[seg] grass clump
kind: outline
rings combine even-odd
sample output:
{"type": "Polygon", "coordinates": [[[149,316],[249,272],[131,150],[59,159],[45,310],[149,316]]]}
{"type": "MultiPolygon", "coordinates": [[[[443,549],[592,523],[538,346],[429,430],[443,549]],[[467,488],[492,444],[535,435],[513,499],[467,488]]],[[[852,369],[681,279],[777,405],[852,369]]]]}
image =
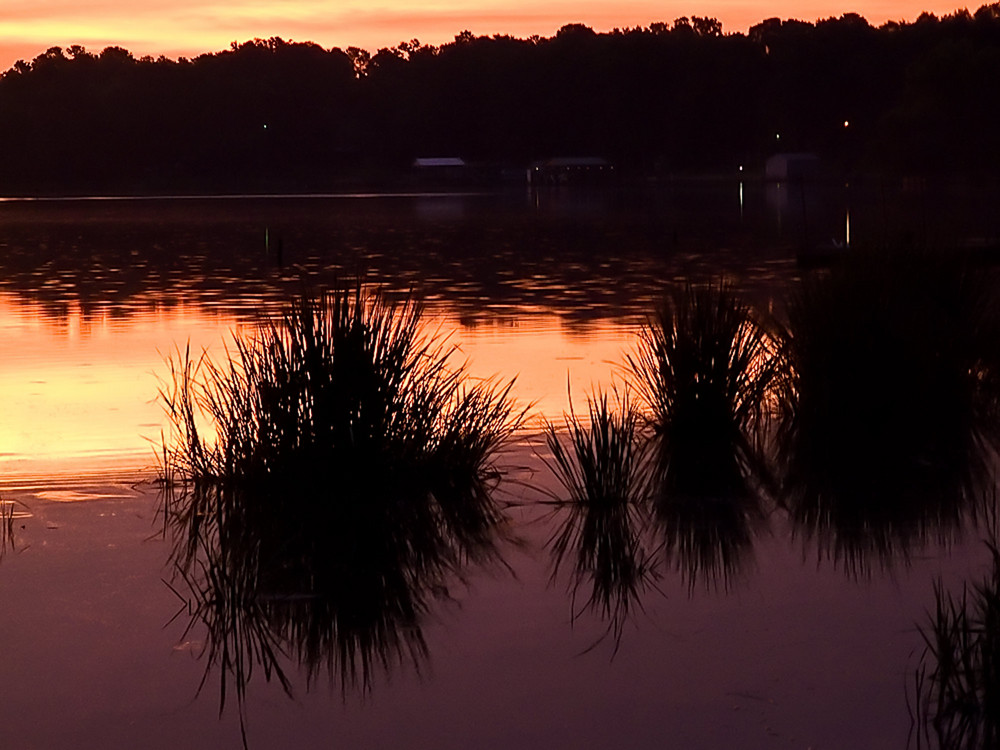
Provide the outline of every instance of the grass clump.
{"type": "Polygon", "coordinates": [[[708,582],[725,582],[739,570],[752,547],[754,528],[762,517],[761,494],[771,483],[766,456],[765,431],[780,370],[772,339],[731,286],[721,283],[675,290],[640,333],[638,349],[627,357],[628,377],[642,398],[653,434],[649,494],[666,550],[693,586],[700,576],[708,582]]]}
{"type": "Polygon", "coordinates": [[[637,348],[626,358],[628,387],[615,404],[603,393],[588,402],[588,416],[568,415],[564,429],[548,424],[547,441],[552,457],[549,463],[564,492],[555,499],[564,519],[550,541],[557,569],[570,557],[574,565],[571,587],[575,598],[585,584],[591,590],[584,606],[602,613],[618,641],[624,622],[640,603],[640,595],[656,582],[658,557],[662,554],[680,571],[692,589],[700,580],[709,585],[726,584],[741,571],[752,550],[754,534],[762,523],[761,494],[771,481],[765,455],[765,429],[779,370],[771,338],[731,287],[721,283],[675,291],[640,332],[637,348]],[[627,395],[638,394],[638,405],[627,395]]]}
{"type": "Polygon", "coordinates": [[[645,403],[659,444],[660,469],[665,491],[680,493],[725,495],[745,492],[750,481],[763,475],[762,437],[770,394],[778,372],[769,336],[731,286],[723,283],[676,290],[640,332],[638,349],[626,358],[630,379],[645,403]]]}
{"type": "Polygon", "coordinates": [[[1000,747],[1000,556],[995,535],[989,546],[992,557],[992,570],[979,583],[964,584],[959,597],[947,592],[939,581],[935,586],[935,610],[929,614],[929,623],[920,629],[926,647],[915,677],[919,739],[934,740],[942,750],[974,750],[1000,747]]]}
{"type": "Polygon", "coordinates": [[[178,535],[177,568],[193,592],[195,614],[211,630],[208,663],[223,668],[223,704],[227,675],[234,676],[240,699],[255,662],[284,682],[280,660],[288,656],[308,666],[311,677],[324,670],[345,688],[369,688],[374,671],[403,661],[418,664],[426,653],[419,624],[431,601],[446,595],[467,564],[497,559],[495,541],[505,519],[492,494],[500,475],[496,458],[524,416],[514,411],[509,384],[471,380],[463,366],[452,366],[452,349],[421,333],[421,308],[412,301],[395,304],[359,285],[295,302],[281,317],[262,323],[253,334],[236,338],[235,349],[222,364],[185,353],[170,361],[172,379],[162,394],[175,431],[165,451],[164,475],[179,479],[180,495],[167,506],[178,535]]]}
{"type": "Polygon", "coordinates": [[[547,463],[563,488],[563,493],[553,495],[557,509],[565,514],[548,543],[554,558],[553,580],[568,559],[572,561],[571,587],[573,616],[586,609],[599,613],[609,624],[608,630],[619,644],[624,625],[655,576],[655,569],[644,539],[648,518],[644,494],[646,486],[644,452],[638,412],[625,395],[615,409],[605,394],[598,393],[588,404],[588,417],[584,422],[573,413],[566,417],[563,429],[549,422],[546,427],[546,440],[551,456],[547,463]],[[583,587],[590,587],[583,606],[577,609],[577,595],[583,587]]]}

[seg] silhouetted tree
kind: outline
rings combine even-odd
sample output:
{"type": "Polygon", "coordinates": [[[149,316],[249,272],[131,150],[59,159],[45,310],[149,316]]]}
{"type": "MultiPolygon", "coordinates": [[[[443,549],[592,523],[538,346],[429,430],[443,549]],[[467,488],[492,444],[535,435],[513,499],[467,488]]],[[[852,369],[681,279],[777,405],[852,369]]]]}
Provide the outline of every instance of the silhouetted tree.
{"type": "Polygon", "coordinates": [[[558,155],[596,155],[612,159],[625,174],[645,175],[689,170],[734,169],[737,163],[760,164],[774,150],[811,150],[841,169],[968,169],[992,172],[1000,165],[1000,152],[993,134],[1000,110],[1000,3],[940,17],[925,12],[912,23],[888,22],[878,29],[854,13],[814,22],[768,18],[745,33],[724,33],[719,20],[694,16],[601,34],[581,23],[567,23],[551,37],[478,36],[466,30],[438,48],[412,39],[372,53],[356,47],[326,50],[312,43],[257,38],[193,59],[135,58],[126,48],[110,46],[95,54],[78,45],[50,48],[29,62],[20,60],[0,77],[0,191],[310,190],[327,187],[371,168],[402,170],[420,155],[459,155],[470,161],[515,166],[558,155]]]}

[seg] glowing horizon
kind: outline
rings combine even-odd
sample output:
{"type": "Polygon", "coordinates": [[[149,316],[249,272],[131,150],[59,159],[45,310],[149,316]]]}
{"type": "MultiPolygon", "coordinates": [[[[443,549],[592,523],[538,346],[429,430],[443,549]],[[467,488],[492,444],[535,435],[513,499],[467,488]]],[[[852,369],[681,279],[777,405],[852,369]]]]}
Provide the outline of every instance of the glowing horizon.
{"type": "Polygon", "coordinates": [[[584,23],[599,32],[636,27],[693,15],[718,18],[725,32],[741,32],[769,17],[796,18],[811,22],[855,11],[877,26],[889,20],[912,21],[925,10],[941,17],[961,6],[939,0],[931,6],[918,5],[909,0],[862,0],[853,5],[844,5],[841,0],[813,0],[780,3],[766,7],[743,0],[716,0],[695,4],[677,1],[664,4],[650,0],[627,0],[617,3],[607,0],[530,2],[526,0],[434,0],[417,4],[409,0],[384,0],[372,3],[361,0],[291,0],[279,4],[266,0],[144,0],[138,8],[134,0],[95,0],[78,4],[69,0],[6,0],[0,15],[0,71],[6,71],[19,59],[30,60],[50,47],[80,44],[95,53],[108,46],[122,46],[137,56],[191,57],[228,49],[232,42],[271,37],[314,42],[325,48],[356,46],[373,52],[415,38],[431,46],[447,43],[465,29],[477,35],[506,34],[524,39],[534,34],[550,38],[565,23],[584,23]]]}

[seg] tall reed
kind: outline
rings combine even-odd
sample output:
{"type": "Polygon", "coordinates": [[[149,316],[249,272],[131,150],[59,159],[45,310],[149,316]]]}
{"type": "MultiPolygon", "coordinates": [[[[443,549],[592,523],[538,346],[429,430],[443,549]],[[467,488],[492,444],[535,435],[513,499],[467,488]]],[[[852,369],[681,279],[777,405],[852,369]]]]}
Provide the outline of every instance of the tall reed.
{"type": "Polygon", "coordinates": [[[2,559],[8,550],[13,550],[15,547],[15,535],[14,522],[15,516],[14,501],[7,501],[0,499],[0,559],[2,559]]]}
{"type": "Polygon", "coordinates": [[[311,680],[323,670],[344,689],[369,689],[374,672],[404,661],[419,665],[426,652],[419,625],[430,604],[461,578],[466,564],[497,559],[496,539],[504,517],[492,494],[501,472],[497,457],[523,418],[510,397],[511,384],[471,379],[463,365],[452,365],[453,349],[422,334],[420,306],[411,301],[395,304],[359,285],[293,303],[280,318],[262,322],[254,333],[236,338],[234,349],[222,363],[184,351],[169,361],[171,376],[162,393],[173,427],[172,441],[165,449],[164,476],[175,477],[180,496],[168,505],[178,541],[175,558],[180,577],[193,593],[195,617],[207,623],[211,636],[206,669],[222,668],[221,705],[225,703],[227,678],[235,682],[241,710],[245,687],[255,663],[287,685],[280,663],[287,657],[306,665],[311,680]]]}
{"type": "Polygon", "coordinates": [[[929,622],[919,628],[926,646],[915,675],[918,745],[933,739],[941,750],[975,750],[1000,748],[1000,551],[995,533],[988,545],[992,556],[992,569],[981,581],[963,584],[961,595],[952,595],[939,580],[934,589],[935,607],[928,617],[929,622]]]}
{"type": "Polygon", "coordinates": [[[770,336],[729,284],[722,282],[699,287],[688,286],[675,290],[639,334],[639,347],[626,358],[630,379],[650,413],[651,423],[659,440],[662,476],[666,490],[690,494],[725,494],[745,492],[747,482],[764,477],[763,440],[773,388],[779,373],[770,336]]]}
{"type": "Polygon", "coordinates": [[[588,609],[597,613],[608,622],[608,629],[618,645],[625,624],[636,607],[641,607],[641,595],[655,580],[655,569],[647,538],[648,516],[644,495],[646,483],[643,438],[640,432],[640,415],[625,394],[614,409],[606,393],[597,393],[588,403],[588,417],[582,420],[575,413],[567,414],[563,428],[549,422],[546,427],[546,442],[551,455],[547,463],[564,490],[552,496],[562,519],[548,543],[554,558],[553,580],[568,560],[572,561],[571,585],[573,616],[588,609]],[[577,596],[583,588],[590,589],[581,607],[577,607],[577,596]]]}
{"type": "Polygon", "coordinates": [[[693,586],[699,578],[708,583],[725,583],[740,570],[751,551],[755,528],[763,517],[760,498],[772,482],[765,448],[767,424],[774,404],[774,389],[781,373],[773,339],[730,285],[723,283],[674,290],[659,311],[641,330],[637,349],[626,358],[629,380],[641,396],[653,433],[649,495],[667,553],[693,586]]]}

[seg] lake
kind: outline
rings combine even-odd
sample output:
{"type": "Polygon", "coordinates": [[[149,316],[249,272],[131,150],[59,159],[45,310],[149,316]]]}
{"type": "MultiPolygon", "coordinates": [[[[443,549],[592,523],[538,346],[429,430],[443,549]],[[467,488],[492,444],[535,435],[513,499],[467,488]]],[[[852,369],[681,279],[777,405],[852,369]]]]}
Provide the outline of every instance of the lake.
{"type": "Polygon", "coordinates": [[[0,496],[13,513],[0,565],[0,642],[5,643],[0,713],[8,730],[5,746],[17,748],[240,747],[242,710],[248,747],[639,748],[906,747],[912,724],[907,699],[924,644],[917,628],[933,605],[936,579],[953,589],[985,572],[990,557],[976,529],[940,545],[928,540],[852,568],[776,508],[768,509],[730,576],[690,581],[677,561],[662,562],[617,639],[606,636],[607,620],[572,597],[566,570],[555,575],[548,541],[561,519],[544,501],[561,488],[546,465],[542,424],[583,408],[590,393],[621,383],[625,356],[669,287],[726,278],[763,314],[780,316],[801,281],[796,252],[823,243],[997,241],[1000,228],[988,191],[966,188],[938,192],[876,183],[818,190],[735,182],[682,182],[643,190],[509,190],[485,193],[0,201],[0,496]],[[499,488],[516,541],[503,544],[503,563],[471,568],[420,619],[423,652],[377,664],[367,689],[306,668],[291,653],[280,657],[292,697],[259,665],[245,683],[245,699],[209,657],[211,636],[172,572],[173,538],[163,521],[164,494],[157,482],[160,448],[169,428],[158,393],[170,376],[166,360],[187,347],[223,359],[237,336],[302,294],[328,289],[358,275],[396,301],[411,293],[425,305],[425,331],[450,345],[473,377],[515,379],[512,394],[531,416],[501,460],[506,472],[499,488]],[[220,716],[220,687],[229,690],[220,716]]]}

